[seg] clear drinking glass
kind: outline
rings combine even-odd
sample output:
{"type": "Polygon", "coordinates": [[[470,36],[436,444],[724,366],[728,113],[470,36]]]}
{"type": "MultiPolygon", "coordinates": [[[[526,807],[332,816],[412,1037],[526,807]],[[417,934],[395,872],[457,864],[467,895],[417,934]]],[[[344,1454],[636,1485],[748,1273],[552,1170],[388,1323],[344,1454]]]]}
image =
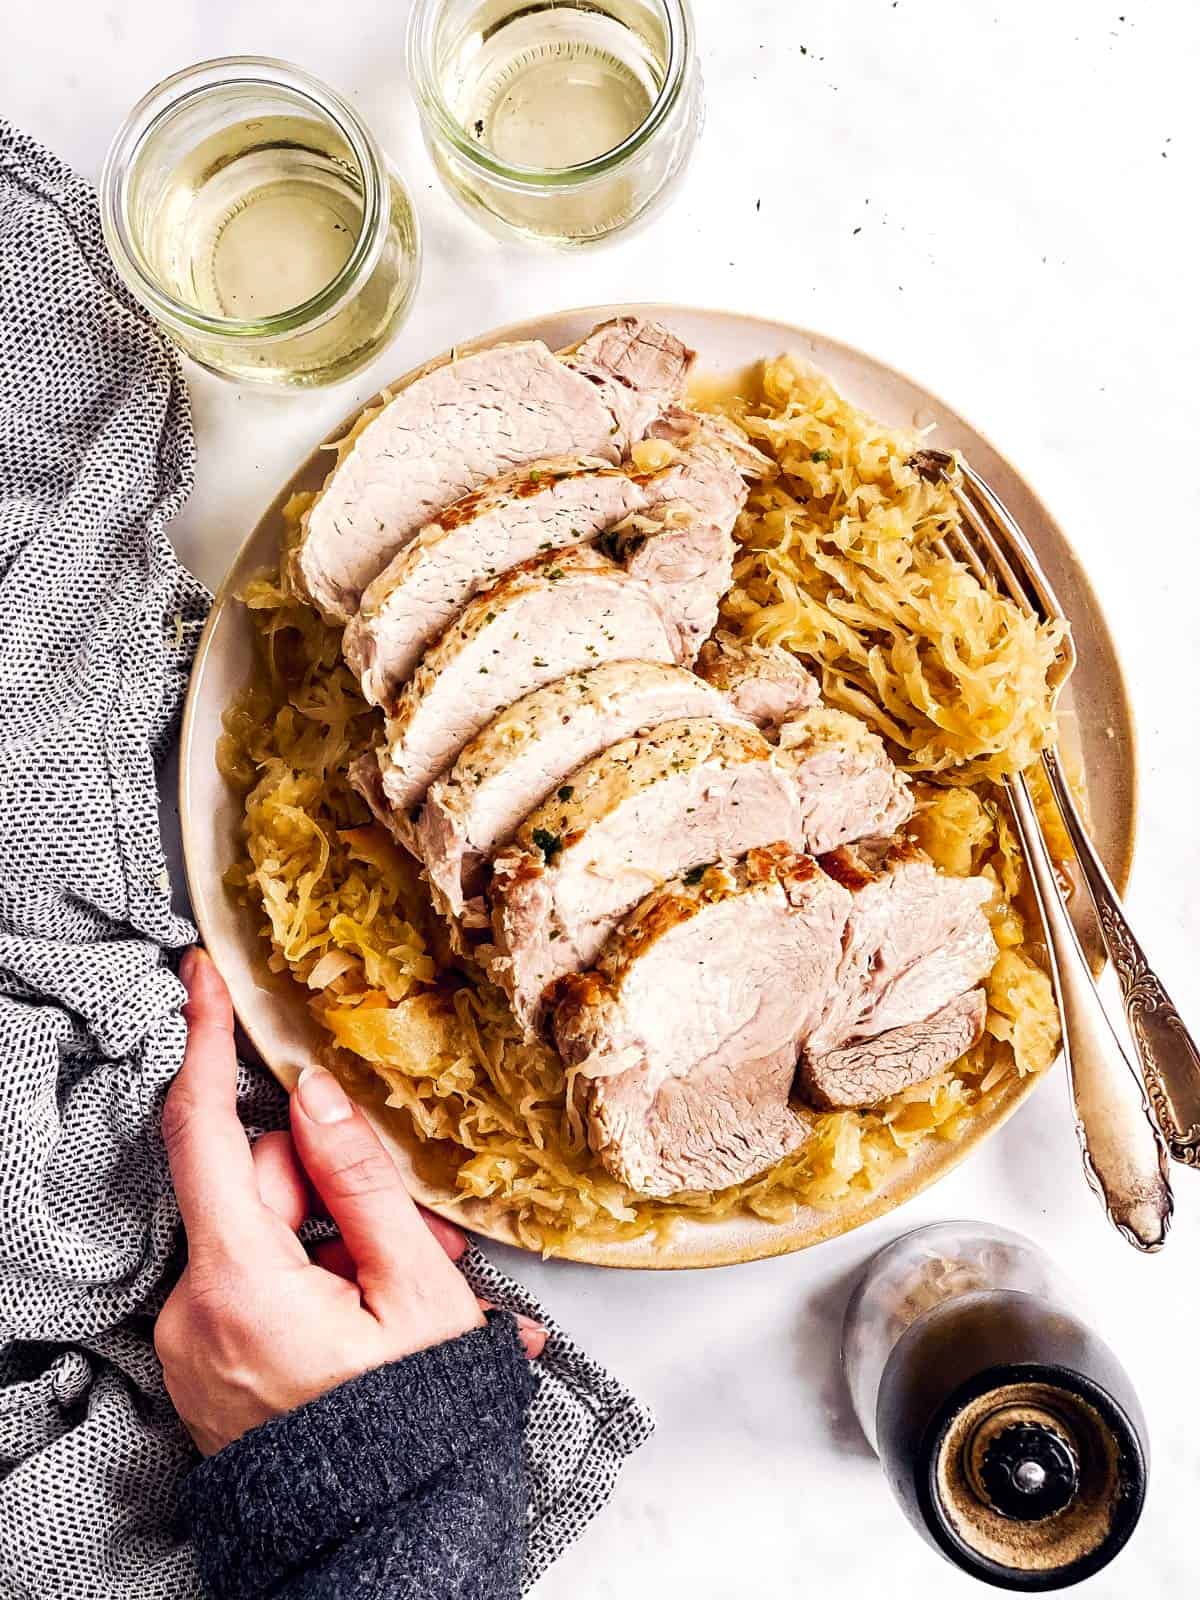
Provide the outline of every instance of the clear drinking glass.
{"type": "Polygon", "coordinates": [[[241,381],[307,387],[339,381],[369,361],[395,333],[411,304],[419,276],[420,250],[416,217],[407,192],[357,113],[335,92],[297,67],[266,57],[231,57],[190,66],[159,84],[129,114],[109,149],[99,188],[108,250],[129,289],[182,348],[215,373],[241,381]]]}
{"type": "Polygon", "coordinates": [[[686,0],[553,0],[530,6],[527,0],[415,0],[408,32],[408,71],[432,158],[451,192],[471,215],[499,234],[566,248],[592,244],[647,218],[674,191],[703,125],[703,92],[693,24],[686,0]]]}

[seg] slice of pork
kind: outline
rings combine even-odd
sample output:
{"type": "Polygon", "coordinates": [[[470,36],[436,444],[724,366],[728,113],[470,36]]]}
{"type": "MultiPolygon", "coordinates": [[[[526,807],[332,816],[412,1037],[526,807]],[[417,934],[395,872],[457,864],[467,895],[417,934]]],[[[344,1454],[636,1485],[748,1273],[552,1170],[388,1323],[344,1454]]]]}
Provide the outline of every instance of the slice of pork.
{"type": "Polygon", "coordinates": [[[680,448],[659,442],[637,447],[648,454],[617,470],[592,457],[565,457],[539,461],[499,478],[448,506],[409,543],[367,587],[358,613],[346,627],[343,650],[369,701],[389,707],[416,666],[422,652],[474,594],[517,565],[545,553],[604,535],[600,547],[633,574],[650,583],[690,644],[688,660],[714,626],[720,600],[732,582],[733,526],[747,491],[737,459],[724,437],[697,426],[680,448]]]}
{"type": "Polygon", "coordinates": [[[712,1192],[738,1183],[768,1169],[804,1142],[813,1124],[787,1101],[795,1070],[795,1047],[788,1047],[769,1057],[697,1070],[685,1076],[669,1078],[651,1095],[643,1074],[633,1070],[596,1081],[589,1091],[588,1139],[604,1166],[633,1191],[651,1197],[665,1197],[686,1191],[712,1192]]]}
{"type": "Polygon", "coordinates": [[[873,852],[846,846],[822,858],[821,866],[853,895],[837,983],[821,1020],[806,1043],[811,1055],[820,1056],[841,1046],[928,1018],[987,977],[998,952],[983,908],[994,891],[987,878],[945,876],[913,845],[900,841],[876,863],[873,852]]]}
{"type": "Polygon", "coordinates": [[[397,809],[390,804],[384,791],[380,760],[381,746],[373,746],[350,761],[347,774],[350,784],[366,802],[375,818],[410,855],[420,862],[420,854],[416,836],[416,821],[411,812],[397,809]]]}
{"type": "Polygon", "coordinates": [[[634,448],[634,464],[659,466],[647,487],[651,507],[647,514],[634,514],[605,540],[605,547],[633,573],[651,584],[691,645],[686,659],[692,661],[715,627],[721,600],[732,585],[735,548],[733,530],[747,497],[746,477],[754,474],[765,461],[732,423],[680,413],[688,419],[672,440],[648,440],[634,448]]]}
{"type": "Polygon", "coordinates": [[[733,581],[734,542],[728,526],[684,501],[670,500],[632,517],[603,538],[602,545],[626,570],[648,584],[679,631],[684,645],[681,659],[690,664],[715,625],[720,603],[733,581]]]}
{"type": "Polygon", "coordinates": [[[451,772],[432,783],[417,828],[418,847],[441,911],[474,927],[486,923],[486,913],[479,898],[490,853],[510,839],[523,819],[550,795],[568,802],[575,788],[574,769],[617,742],[670,721],[696,716],[738,722],[721,693],[681,667],[651,661],[616,661],[565,677],[524,696],[506,709],[462,750],[451,772]]]}
{"type": "Polygon", "coordinates": [[[696,355],[662,324],[626,314],[600,324],[574,348],[560,353],[565,364],[589,378],[599,389],[618,424],[617,445],[622,456],[681,395],[696,355]]]}
{"type": "Polygon", "coordinates": [[[591,539],[646,505],[645,489],[624,470],[605,466],[596,459],[559,457],[523,467],[454,502],[420,532],[366,588],[359,611],[344,631],[343,650],[347,663],[359,677],[366,700],[393,710],[398,693],[419,663],[423,651],[457,615],[470,598],[515,567],[544,554],[591,539]]]}
{"type": "Polygon", "coordinates": [[[340,458],[308,513],[290,566],[294,585],[332,620],[351,618],[367,585],[436,512],[488,480],[536,459],[571,454],[595,455],[614,465],[681,391],[694,355],[663,327],[627,317],[598,330],[573,354],[560,359],[537,341],[498,347],[453,360],[418,378],[381,409],[340,458]]]}
{"type": "MultiPolygon", "coordinates": [[[[812,1122],[788,1098],[795,1076],[795,1048],[791,1045],[770,1057],[697,1070],[683,1077],[668,1078],[652,1096],[643,1074],[634,1069],[596,1080],[587,1090],[589,1142],[606,1168],[636,1192],[657,1198],[688,1191],[711,1192],[755,1177],[796,1149],[811,1132],[812,1122]]],[[[947,1007],[933,1019],[821,1058],[813,1075],[804,1077],[806,1097],[815,1108],[834,1110],[873,1104],[950,1065],[973,1043],[971,1018],[957,1014],[952,1025],[950,1015],[975,1006],[978,990],[947,1007]],[[840,1075],[829,1099],[823,1099],[819,1086],[828,1076],[825,1064],[837,1062],[840,1075]],[[896,1041],[893,1060],[887,1060],[888,1041],[896,1041]]]]}
{"type": "Polygon", "coordinates": [[[807,1127],[787,1106],[798,1045],[814,1023],[837,969],[850,896],[808,857],[776,845],[751,851],[739,864],[711,867],[694,882],[678,879],[649,895],[611,936],[594,971],[564,977],[554,991],[554,1032],[562,1060],[584,1080],[590,1141],[609,1170],[638,1193],[663,1196],[685,1189],[718,1189],[752,1176],[801,1142],[807,1127]]]}
{"type": "Polygon", "coordinates": [[[659,588],[661,600],[693,644],[688,657],[714,624],[717,605],[732,579],[732,526],[745,486],[730,452],[696,443],[696,460],[682,456],[658,470],[614,469],[593,458],[560,458],[536,462],[466,495],[441,512],[368,586],[358,613],[345,630],[344,651],[370,702],[390,706],[427,646],[472,596],[517,564],[615,529],[602,547],[633,573],[659,588]],[[690,486],[705,502],[705,511],[683,501],[680,491],[690,486]]]}
{"type": "Polygon", "coordinates": [[[405,811],[420,804],[430,783],[453,763],[465,745],[514,700],[573,671],[614,659],[677,660],[682,649],[678,632],[663,614],[649,588],[590,546],[577,546],[516,568],[496,585],[473,599],[427,654],[400,696],[395,716],[389,720],[380,761],[384,793],[391,806],[405,811]]]}
{"type": "Polygon", "coordinates": [[[753,446],[743,429],[733,420],[715,413],[698,413],[679,403],[667,407],[647,428],[648,440],[663,440],[680,447],[690,444],[699,436],[711,447],[718,446],[731,455],[740,473],[749,478],[772,477],[778,470],[771,458],[753,446]]]}
{"type": "Polygon", "coordinates": [[[789,775],[772,760],[772,748],[756,730],[698,717],[662,725],[648,734],[613,745],[574,773],[567,798],[551,798],[526,818],[511,844],[497,856],[491,890],[494,947],[485,956],[494,980],[509,993],[516,1017],[531,1033],[540,1025],[546,986],[561,975],[590,968],[618,921],[654,887],[691,869],[722,859],[735,860],[753,847],[781,840],[802,851],[806,844],[806,809],[789,775]]]}
{"type": "MultiPolygon", "coordinates": [[[[913,803],[907,779],[893,766],[881,740],[859,718],[818,704],[783,725],[778,734],[777,762],[791,774],[805,809],[807,847],[815,854],[831,851],[846,841],[889,837],[912,815],[913,803]]],[[[741,709],[754,704],[753,694],[741,695],[741,709]]]]}
{"type": "Polygon", "coordinates": [[[893,1028],[875,1036],[820,1055],[803,1052],[797,1081],[800,1093],[812,1107],[826,1111],[872,1106],[909,1087],[930,1078],[960,1058],[981,1037],[987,1010],[983,989],[974,989],[953,999],[928,1019],[893,1028]]]}
{"type": "Polygon", "coordinates": [[[819,693],[815,678],[792,653],[779,646],[744,643],[725,631],[703,644],[695,667],[701,676],[728,695],[735,706],[769,735],[777,735],[782,725],[818,703],[819,693]]]}

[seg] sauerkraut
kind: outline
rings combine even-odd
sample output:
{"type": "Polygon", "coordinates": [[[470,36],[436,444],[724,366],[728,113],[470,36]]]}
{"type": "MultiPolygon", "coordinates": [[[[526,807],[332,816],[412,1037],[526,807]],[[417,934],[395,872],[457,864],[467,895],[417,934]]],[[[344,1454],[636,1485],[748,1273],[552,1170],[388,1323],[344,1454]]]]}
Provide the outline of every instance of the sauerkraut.
{"type": "Polygon", "coordinates": [[[999,778],[1028,767],[1052,733],[1053,715],[1046,679],[1058,653],[1061,627],[1041,625],[985,586],[938,543],[958,519],[954,498],[944,483],[926,481],[909,462],[920,439],[882,426],[849,404],[823,375],[789,357],[765,363],[755,398],[733,400],[726,408],[781,470],[753,488],[738,530],[743,552],[725,608],[726,618],[754,637],[794,649],[818,672],[827,702],[860,716],[888,739],[905,769],[959,783],[999,778]]]}
{"type": "MultiPolygon", "coordinates": [[[[1001,954],[989,979],[986,1036],[951,1069],[872,1110],[821,1115],[803,1148],[755,1180],[726,1191],[651,1202],[629,1193],[592,1161],[578,1116],[569,1108],[562,1065],[550,1047],[522,1042],[503,997],[451,947],[415,865],[376,823],[346,777],[349,765],[377,736],[380,721],[340,659],[340,635],[291,593],[286,562],[250,583],[243,597],[257,629],[262,671],[226,717],[219,764],[244,795],[243,856],[228,874],[229,886],[259,923],[273,969],[292,972],[329,1039],[328,1062],[365,1095],[381,1089],[391,1114],[420,1142],[421,1169],[448,1194],[485,1201],[528,1244],[552,1254],[572,1238],[667,1234],[680,1216],[749,1212],[780,1222],[806,1206],[826,1207],[869,1192],[926,1140],[955,1141],[1015,1075],[1041,1071],[1058,1053],[1058,1018],[1024,908],[1022,862],[993,781],[1031,758],[1053,726],[1046,676],[1056,643],[933,548],[940,528],[955,514],[945,489],[925,482],[906,464],[918,440],[883,428],[842,399],[822,377],[785,359],[765,365],[758,394],[728,406],[780,472],[754,489],[737,531],[743,551],[725,622],[744,635],[784,643],[818,671],[829,701],[861,716],[881,732],[918,784],[914,836],[947,873],[984,873],[995,887],[988,913],[1001,954]]],[[[294,539],[312,497],[299,494],[284,508],[289,540],[294,539]]]]}

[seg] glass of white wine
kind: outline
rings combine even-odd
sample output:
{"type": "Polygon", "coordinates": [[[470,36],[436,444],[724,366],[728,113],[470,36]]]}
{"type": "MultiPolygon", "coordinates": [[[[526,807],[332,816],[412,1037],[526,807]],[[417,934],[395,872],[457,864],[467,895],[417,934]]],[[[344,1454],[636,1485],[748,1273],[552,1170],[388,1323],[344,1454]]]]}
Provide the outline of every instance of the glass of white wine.
{"type": "Polygon", "coordinates": [[[416,216],[407,193],[366,126],[342,97],[300,69],[270,58],[246,57],[203,62],[167,78],[139,102],[113,139],[101,178],[101,212],[108,249],[127,286],[178,344],[211,371],[241,381],[308,387],[340,381],[373,357],[396,331],[410,306],[418,282],[420,254],[416,216]]]}
{"type": "Polygon", "coordinates": [[[563,248],[592,244],[647,218],[673,191],[695,144],[703,120],[703,93],[692,18],[684,0],[416,0],[408,29],[408,66],[428,148],[451,192],[469,212],[493,231],[563,248]]]}

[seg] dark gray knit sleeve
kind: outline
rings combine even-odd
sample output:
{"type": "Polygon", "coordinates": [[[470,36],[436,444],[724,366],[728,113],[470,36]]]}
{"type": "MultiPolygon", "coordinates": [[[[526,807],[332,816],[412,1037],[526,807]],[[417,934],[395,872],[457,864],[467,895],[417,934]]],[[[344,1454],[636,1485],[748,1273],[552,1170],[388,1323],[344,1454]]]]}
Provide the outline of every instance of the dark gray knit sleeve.
{"type": "Polygon", "coordinates": [[[366,1374],[247,1434],[195,1468],[184,1484],[182,1512],[207,1593],[216,1600],[253,1600],[268,1595],[294,1600],[376,1600],[509,1600],[517,1595],[528,1505],[521,1426],[536,1384],[510,1316],[490,1312],[486,1327],[366,1374]]]}

